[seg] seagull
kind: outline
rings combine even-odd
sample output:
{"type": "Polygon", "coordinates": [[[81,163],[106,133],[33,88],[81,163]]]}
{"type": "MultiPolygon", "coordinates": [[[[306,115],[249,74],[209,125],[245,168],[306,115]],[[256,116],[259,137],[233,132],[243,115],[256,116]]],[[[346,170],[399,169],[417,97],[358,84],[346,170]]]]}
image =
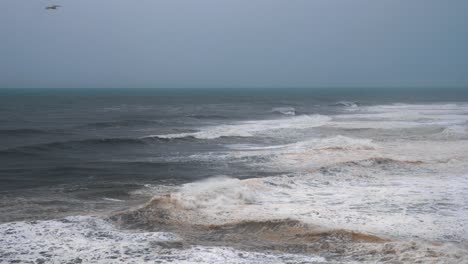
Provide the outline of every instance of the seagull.
{"type": "Polygon", "coordinates": [[[62,7],[59,5],[51,5],[53,6],[48,6],[44,9],[49,10],[57,10],[58,7],[62,7]]]}

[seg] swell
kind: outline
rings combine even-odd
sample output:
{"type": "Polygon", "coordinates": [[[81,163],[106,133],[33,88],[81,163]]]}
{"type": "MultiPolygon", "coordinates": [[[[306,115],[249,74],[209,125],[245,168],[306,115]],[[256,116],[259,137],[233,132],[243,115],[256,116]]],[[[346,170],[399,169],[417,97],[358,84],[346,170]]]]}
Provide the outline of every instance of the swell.
{"type": "Polygon", "coordinates": [[[75,140],[59,142],[53,142],[41,144],[30,145],[12,148],[6,149],[0,151],[0,155],[12,155],[17,154],[28,155],[33,154],[39,152],[44,152],[56,150],[66,150],[77,149],[85,147],[102,146],[118,146],[139,145],[149,144],[148,140],[137,139],[133,138],[103,138],[101,139],[93,139],[75,140]]]}
{"type": "Polygon", "coordinates": [[[114,128],[123,127],[142,126],[156,124],[160,124],[160,121],[148,120],[143,120],[135,119],[137,120],[130,119],[129,120],[125,120],[111,121],[102,122],[90,123],[85,125],[86,127],[97,128],[114,128]]]}
{"type": "Polygon", "coordinates": [[[176,138],[143,137],[145,138],[100,138],[77,140],[54,142],[22,146],[0,150],[0,156],[19,155],[21,156],[26,155],[33,155],[45,152],[59,150],[75,150],[85,148],[102,147],[142,146],[163,143],[186,141],[193,141],[196,139],[192,137],[176,138]]]}
{"type": "Polygon", "coordinates": [[[50,134],[56,134],[61,132],[57,130],[46,130],[27,128],[23,128],[21,129],[0,129],[0,136],[24,136],[31,135],[50,134]]]}

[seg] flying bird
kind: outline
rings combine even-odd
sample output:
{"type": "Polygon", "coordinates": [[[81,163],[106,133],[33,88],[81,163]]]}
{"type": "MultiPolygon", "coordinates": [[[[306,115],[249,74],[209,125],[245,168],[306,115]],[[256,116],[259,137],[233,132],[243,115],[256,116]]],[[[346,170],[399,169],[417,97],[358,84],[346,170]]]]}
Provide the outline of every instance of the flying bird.
{"type": "Polygon", "coordinates": [[[48,6],[44,9],[49,10],[57,10],[58,7],[62,7],[59,5],[51,5],[53,6],[48,6]]]}

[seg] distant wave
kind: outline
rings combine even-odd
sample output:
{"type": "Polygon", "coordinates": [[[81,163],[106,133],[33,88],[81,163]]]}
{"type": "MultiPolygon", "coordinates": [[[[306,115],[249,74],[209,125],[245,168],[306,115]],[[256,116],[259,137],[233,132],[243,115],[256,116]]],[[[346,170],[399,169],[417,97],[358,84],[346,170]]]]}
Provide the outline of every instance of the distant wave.
{"type": "Polygon", "coordinates": [[[276,107],[278,108],[273,108],[272,111],[274,113],[278,113],[283,115],[287,115],[294,116],[296,115],[296,109],[293,107],[276,107]]]}
{"type": "Polygon", "coordinates": [[[334,103],[329,106],[347,107],[351,107],[354,108],[359,106],[362,105],[358,102],[350,101],[341,101],[334,103]]]}
{"type": "Polygon", "coordinates": [[[193,115],[188,115],[188,117],[198,119],[227,119],[228,117],[221,115],[212,115],[204,114],[206,115],[202,114],[195,114],[193,115]]]}
{"type": "Polygon", "coordinates": [[[332,119],[330,117],[322,115],[302,115],[289,118],[268,120],[244,121],[230,124],[206,127],[202,128],[197,132],[182,133],[161,135],[149,135],[142,138],[158,138],[163,139],[180,138],[193,137],[199,139],[214,139],[224,137],[251,137],[260,134],[283,129],[303,129],[317,127],[324,125],[325,124],[332,119]]]}

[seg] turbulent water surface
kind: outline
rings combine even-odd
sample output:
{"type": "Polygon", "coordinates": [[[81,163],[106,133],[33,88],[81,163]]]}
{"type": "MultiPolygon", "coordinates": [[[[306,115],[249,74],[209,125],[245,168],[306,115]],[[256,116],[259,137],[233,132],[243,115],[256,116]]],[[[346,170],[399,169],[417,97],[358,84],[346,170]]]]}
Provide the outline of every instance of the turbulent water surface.
{"type": "Polygon", "coordinates": [[[0,263],[292,263],[468,263],[468,91],[461,89],[310,89],[234,90],[186,89],[164,90],[124,89],[93,90],[79,89],[20,89],[0,91],[0,263]]]}

